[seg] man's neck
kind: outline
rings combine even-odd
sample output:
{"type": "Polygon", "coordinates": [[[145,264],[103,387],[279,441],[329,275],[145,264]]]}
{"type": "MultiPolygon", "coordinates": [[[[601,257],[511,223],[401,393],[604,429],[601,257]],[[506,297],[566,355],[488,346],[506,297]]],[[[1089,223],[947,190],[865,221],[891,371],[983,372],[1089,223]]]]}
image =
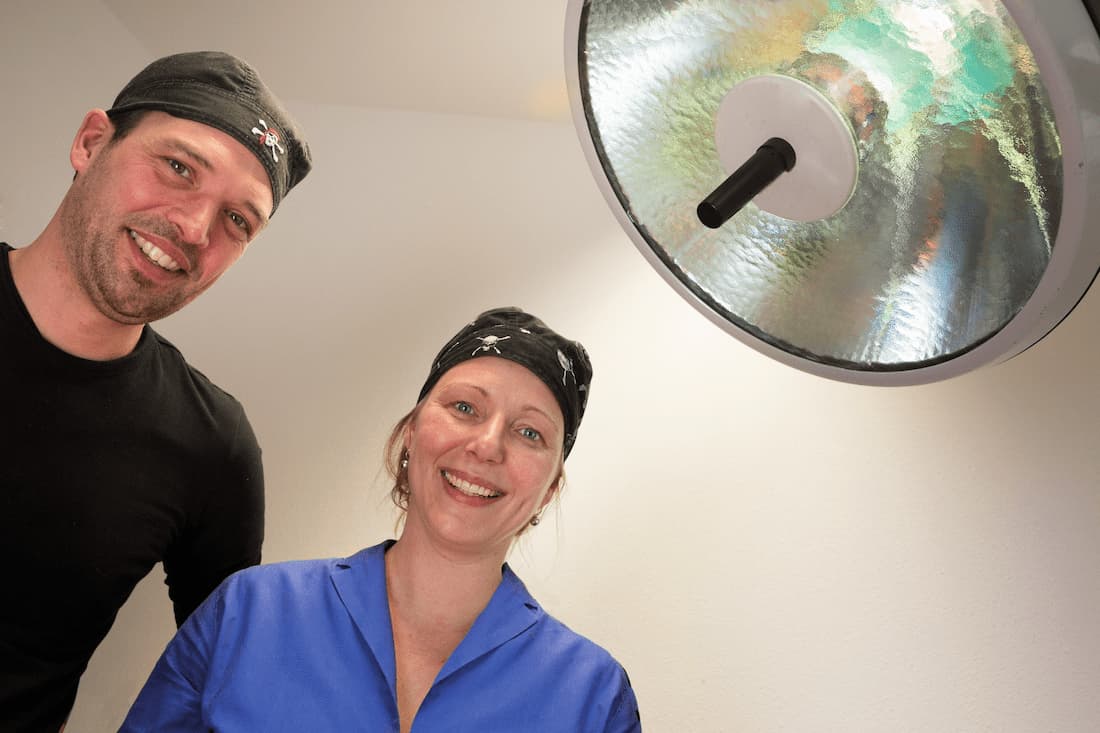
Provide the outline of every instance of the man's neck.
{"type": "Polygon", "coordinates": [[[71,355],[90,360],[105,361],[120,358],[132,352],[141,337],[143,326],[116,323],[99,312],[77,283],[56,236],[56,222],[52,221],[46,230],[31,244],[8,253],[14,284],[37,329],[48,342],[71,355]]]}

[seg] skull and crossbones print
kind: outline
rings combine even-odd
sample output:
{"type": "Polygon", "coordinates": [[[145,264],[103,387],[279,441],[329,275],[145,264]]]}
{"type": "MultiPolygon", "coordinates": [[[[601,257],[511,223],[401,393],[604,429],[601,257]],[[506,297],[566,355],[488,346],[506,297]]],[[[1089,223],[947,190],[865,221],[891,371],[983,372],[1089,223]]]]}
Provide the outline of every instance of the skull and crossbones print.
{"type": "Polygon", "coordinates": [[[476,354],[480,351],[486,352],[493,350],[498,354],[502,353],[497,346],[498,343],[511,338],[511,336],[502,336],[491,335],[483,337],[477,337],[478,340],[482,342],[470,355],[476,354]]]}
{"type": "Polygon", "coordinates": [[[260,143],[268,148],[275,162],[279,162],[278,154],[285,152],[279,142],[279,133],[273,128],[269,127],[263,119],[259,119],[259,123],[263,129],[254,126],[250,131],[257,136],[260,143]]]}

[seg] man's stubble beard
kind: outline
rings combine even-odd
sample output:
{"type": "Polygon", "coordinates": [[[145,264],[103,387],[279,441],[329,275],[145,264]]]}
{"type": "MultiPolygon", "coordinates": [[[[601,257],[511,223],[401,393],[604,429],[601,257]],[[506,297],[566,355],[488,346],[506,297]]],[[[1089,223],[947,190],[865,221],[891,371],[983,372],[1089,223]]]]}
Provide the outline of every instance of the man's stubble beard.
{"type": "MultiPolygon", "coordinates": [[[[119,267],[117,253],[120,237],[130,237],[121,220],[112,224],[113,213],[98,206],[95,191],[112,185],[106,180],[105,164],[111,151],[108,146],[84,172],[78,175],[70,188],[60,219],[65,254],[78,285],[100,313],[109,319],[123,325],[141,325],[164,318],[183,307],[188,301],[188,294],[182,289],[168,290],[147,279],[136,269],[119,267]]],[[[145,228],[164,236],[169,225],[161,221],[145,219],[145,228]]],[[[138,224],[142,217],[132,216],[132,223],[138,224]]],[[[176,237],[168,236],[178,245],[176,237]]]]}

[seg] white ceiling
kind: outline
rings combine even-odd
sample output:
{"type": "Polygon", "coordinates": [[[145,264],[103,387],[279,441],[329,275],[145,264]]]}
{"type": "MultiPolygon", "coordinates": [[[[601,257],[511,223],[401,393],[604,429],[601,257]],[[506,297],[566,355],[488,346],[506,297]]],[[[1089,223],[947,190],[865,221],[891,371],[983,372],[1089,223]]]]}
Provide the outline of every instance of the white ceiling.
{"type": "Polygon", "coordinates": [[[563,63],[563,37],[566,0],[315,0],[308,3],[255,0],[188,0],[184,2],[150,2],[146,0],[102,0],[121,24],[149,49],[151,57],[197,48],[201,42],[209,50],[228,50],[252,62],[282,98],[316,103],[397,108],[436,112],[561,121],[569,118],[563,63]]]}

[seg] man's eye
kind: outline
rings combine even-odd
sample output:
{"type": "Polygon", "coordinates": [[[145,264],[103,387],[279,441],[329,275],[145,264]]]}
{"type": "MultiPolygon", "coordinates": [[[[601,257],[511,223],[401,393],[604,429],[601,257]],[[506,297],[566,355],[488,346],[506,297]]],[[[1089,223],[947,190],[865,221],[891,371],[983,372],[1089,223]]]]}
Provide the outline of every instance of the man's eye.
{"type": "Polygon", "coordinates": [[[536,441],[541,439],[541,434],[536,430],[532,428],[527,427],[520,430],[521,435],[530,440],[536,441]]]}
{"type": "Polygon", "coordinates": [[[178,174],[184,177],[190,177],[191,171],[186,165],[174,159],[169,158],[167,161],[169,166],[178,174]]]}
{"type": "Polygon", "coordinates": [[[233,223],[233,224],[246,233],[251,233],[251,228],[247,220],[241,215],[233,211],[226,212],[233,223]]]}

